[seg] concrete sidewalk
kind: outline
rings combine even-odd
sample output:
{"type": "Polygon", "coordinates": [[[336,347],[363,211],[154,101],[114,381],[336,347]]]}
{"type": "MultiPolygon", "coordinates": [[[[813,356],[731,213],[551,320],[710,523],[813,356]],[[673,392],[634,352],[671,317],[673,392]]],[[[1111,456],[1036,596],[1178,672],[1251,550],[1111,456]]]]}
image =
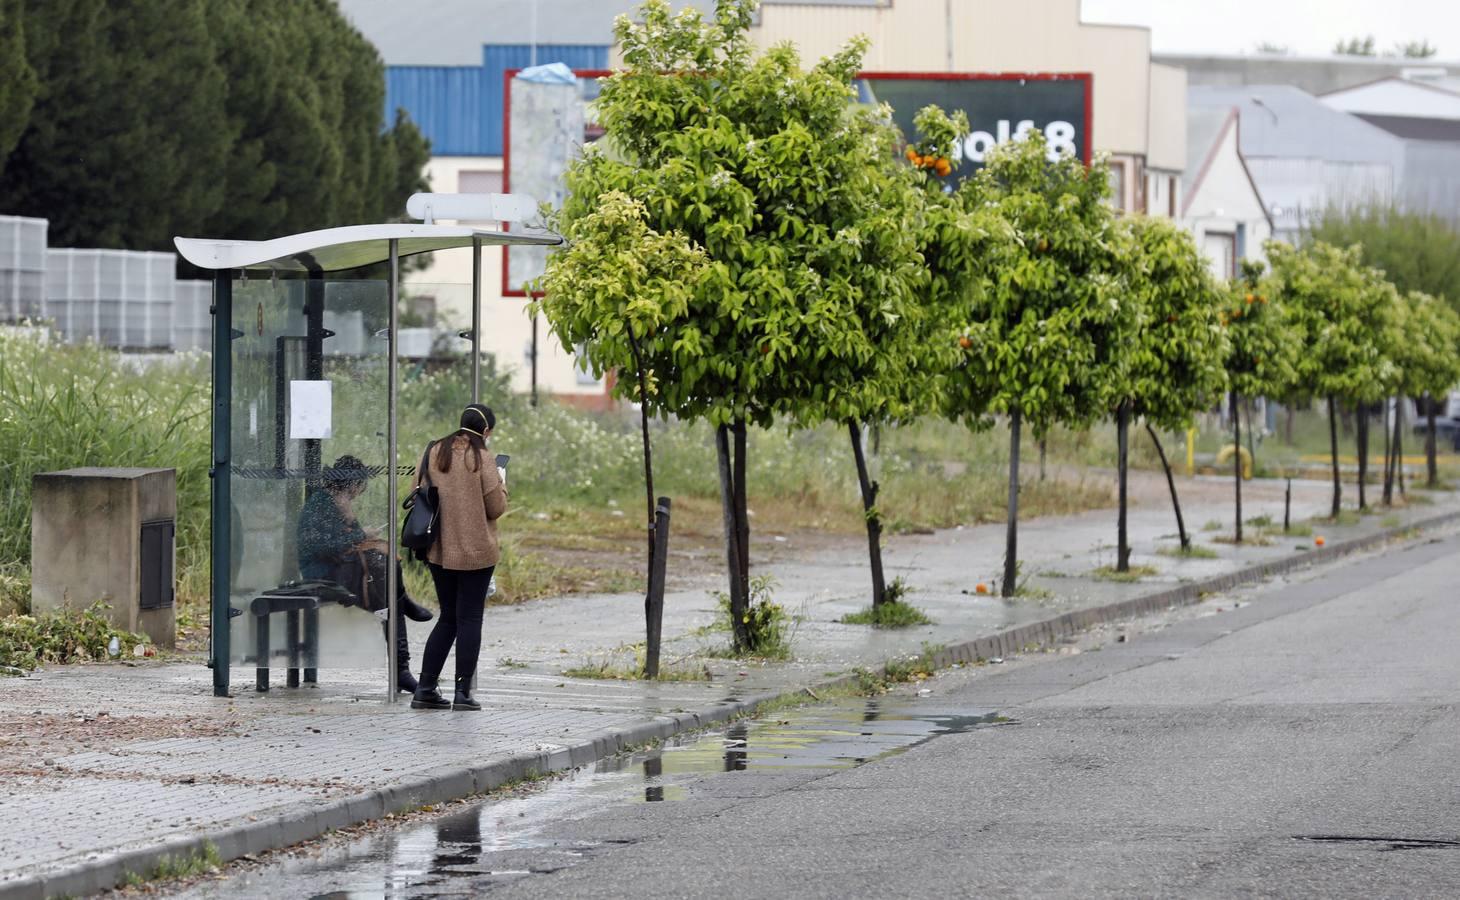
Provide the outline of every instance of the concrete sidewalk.
{"type": "MultiPolygon", "coordinates": [[[[1170,506],[1154,503],[1130,512],[1135,564],[1155,567],[1157,574],[1131,585],[1094,579],[1092,569],[1113,563],[1114,511],[1035,521],[1021,527],[1021,557],[1038,599],[1004,600],[972,593],[977,581],[996,585],[1003,549],[1002,524],[889,539],[888,578],[901,575],[915,589],[910,597],[936,624],[893,632],[837,624],[836,619],[867,604],[866,546],[856,539],[788,536],[759,570],[777,578],[776,599],[799,616],[792,661],[763,665],[702,657],[727,638],[702,629],[715,618],[714,579],[675,592],[666,599],[665,658],[669,664],[711,670],[713,681],[675,683],[597,682],[565,678],[563,669],[590,661],[631,659],[630,645],[643,638],[641,595],[570,597],[489,610],[480,686],[483,714],[412,712],[405,703],[384,704],[382,672],[323,671],[319,686],[254,694],[250,671],[236,671],[234,698],[212,698],[208,669],[196,664],[66,666],[0,682],[0,897],[77,895],[155,871],[162,855],[184,858],[210,842],[226,858],[294,843],[335,828],[492,788],[514,778],[578,766],[626,747],[740,714],[764,699],[834,680],[856,666],[873,666],[932,644],[948,647],[943,659],[988,656],[1092,622],[1195,599],[1198,593],[1285,567],[1385,539],[1420,522],[1433,526],[1460,517],[1460,495],[1434,494],[1427,503],[1365,517],[1353,526],[1320,528],[1328,547],[1314,551],[1312,538],[1275,538],[1268,547],[1213,545],[1201,528],[1209,519],[1231,523],[1231,503],[1196,502],[1186,513],[1190,528],[1216,559],[1176,559],[1156,552],[1176,544],[1170,506]]],[[[1282,485],[1258,482],[1244,487],[1244,511],[1281,520],[1282,485]]],[[[1294,520],[1327,511],[1327,486],[1294,482],[1294,520]]],[[[430,625],[411,628],[417,651],[430,625]]]]}

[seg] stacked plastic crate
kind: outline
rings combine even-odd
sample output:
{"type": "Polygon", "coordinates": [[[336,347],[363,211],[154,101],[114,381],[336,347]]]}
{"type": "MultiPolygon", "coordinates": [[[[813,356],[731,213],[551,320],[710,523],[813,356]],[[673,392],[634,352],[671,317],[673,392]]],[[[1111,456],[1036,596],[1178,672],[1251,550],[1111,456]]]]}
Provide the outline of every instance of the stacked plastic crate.
{"type": "Polygon", "coordinates": [[[205,280],[177,280],[174,287],[171,346],[176,352],[203,351],[209,349],[211,334],[211,302],[212,282],[205,280]]]}
{"type": "Polygon", "coordinates": [[[48,219],[12,216],[0,216],[0,321],[15,322],[44,318],[46,314],[46,251],[48,236],[48,219]]]}
{"type": "Polygon", "coordinates": [[[176,256],[169,253],[90,249],[50,249],[46,255],[48,312],[68,342],[93,342],[118,349],[153,350],[169,348],[173,340],[172,325],[176,279],[176,256]]]}

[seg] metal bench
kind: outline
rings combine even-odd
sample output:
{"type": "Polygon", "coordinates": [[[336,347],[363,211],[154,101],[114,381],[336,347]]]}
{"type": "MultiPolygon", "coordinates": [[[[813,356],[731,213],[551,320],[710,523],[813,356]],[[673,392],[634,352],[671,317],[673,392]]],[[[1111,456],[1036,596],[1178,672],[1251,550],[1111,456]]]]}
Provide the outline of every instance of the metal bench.
{"type": "Polygon", "coordinates": [[[250,602],[248,611],[255,621],[256,692],[268,692],[270,661],[276,654],[285,657],[288,663],[286,685],[296,689],[301,684],[301,668],[305,684],[317,682],[319,630],[318,609],[332,603],[344,606],[360,605],[358,598],[340,584],[328,581],[288,582],[257,596],[250,602]],[[272,648],[269,616],[282,612],[286,617],[285,647],[277,651],[272,648]]]}

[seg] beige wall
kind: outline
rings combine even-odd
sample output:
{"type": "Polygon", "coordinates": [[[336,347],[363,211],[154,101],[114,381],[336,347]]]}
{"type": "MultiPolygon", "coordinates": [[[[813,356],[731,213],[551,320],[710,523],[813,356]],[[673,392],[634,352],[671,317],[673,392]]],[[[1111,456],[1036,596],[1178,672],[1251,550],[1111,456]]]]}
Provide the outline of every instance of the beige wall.
{"type": "MultiPolygon", "coordinates": [[[[530,389],[530,361],[526,354],[532,340],[532,322],[527,313],[527,299],[502,296],[502,249],[488,246],[482,253],[482,349],[494,355],[500,367],[512,370],[513,389],[524,393],[530,389]]],[[[407,275],[405,293],[408,303],[412,296],[433,296],[437,314],[453,331],[468,328],[471,320],[471,282],[472,254],[470,250],[454,250],[434,253],[428,268],[407,275]]],[[[581,375],[572,354],[565,351],[548,331],[545,321],[539,321],[538,389],[558,395],[586,396],[604,394],[602,381],[590,381],[581,375]]],[[[501,172],[503,165],[500,157],[434,157],[425,168],[433,191],[451,193],[480,186],[463,182],[463,173],[501,172]]]]}

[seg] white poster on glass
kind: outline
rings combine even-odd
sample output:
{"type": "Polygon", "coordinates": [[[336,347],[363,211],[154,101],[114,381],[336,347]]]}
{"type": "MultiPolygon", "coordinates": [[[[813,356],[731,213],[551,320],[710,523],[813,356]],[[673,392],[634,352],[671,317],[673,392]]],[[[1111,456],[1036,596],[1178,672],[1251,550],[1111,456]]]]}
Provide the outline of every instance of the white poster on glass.
{"type": "Polygon", "coordinates": [[[327,439],[332,437],[332,405],[331,382],[322,380],[296,380],[290,382],[289,439],[327,439]]]}

